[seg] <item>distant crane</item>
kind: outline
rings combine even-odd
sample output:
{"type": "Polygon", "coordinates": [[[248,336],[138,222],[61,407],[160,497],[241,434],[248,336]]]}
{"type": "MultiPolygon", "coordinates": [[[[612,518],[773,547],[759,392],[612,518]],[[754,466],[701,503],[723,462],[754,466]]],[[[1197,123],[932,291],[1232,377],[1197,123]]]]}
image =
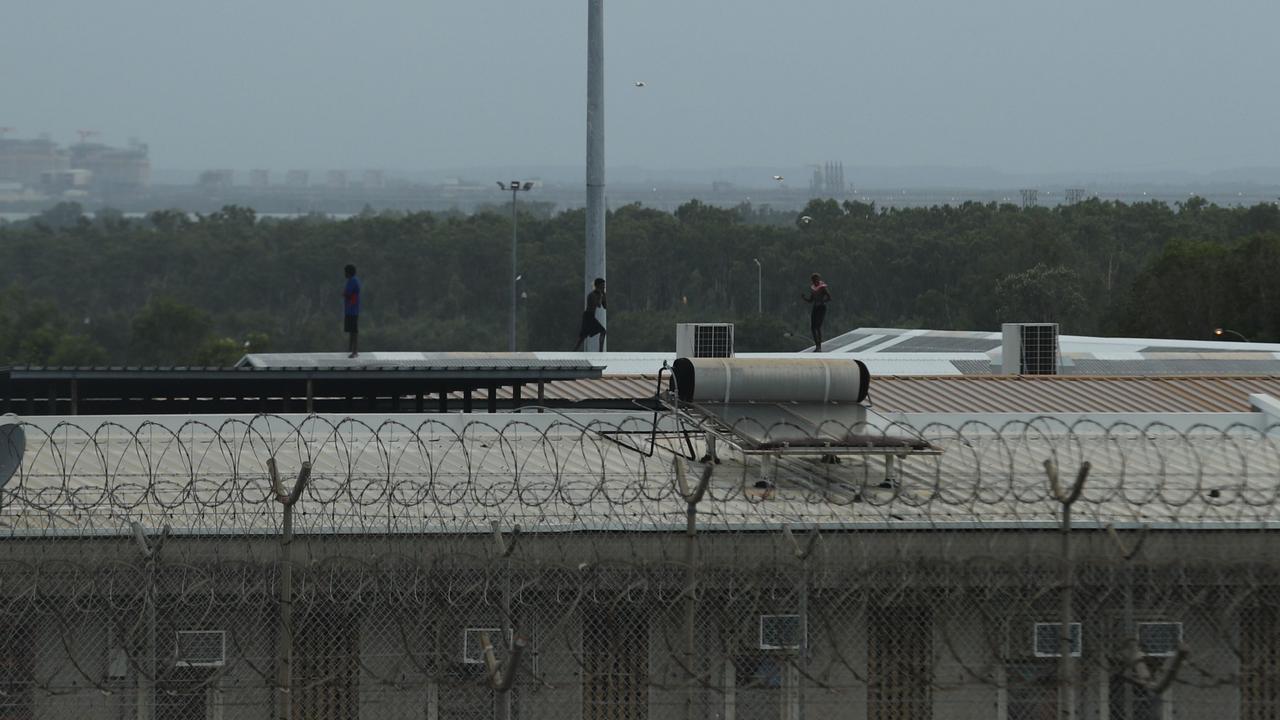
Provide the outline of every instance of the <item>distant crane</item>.
{"type": "Polygon", "coordinates": [[[80,144],[85,144],[88,138],[101,135],[100,131],[94,130],[80,129],[76,131],[80,139],[80,144]]]}

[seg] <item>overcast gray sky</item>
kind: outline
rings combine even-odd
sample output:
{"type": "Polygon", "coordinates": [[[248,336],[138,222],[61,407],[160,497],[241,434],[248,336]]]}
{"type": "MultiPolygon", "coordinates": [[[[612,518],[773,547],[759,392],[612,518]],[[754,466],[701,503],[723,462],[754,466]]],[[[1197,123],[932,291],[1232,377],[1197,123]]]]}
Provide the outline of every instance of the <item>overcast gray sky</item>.
{"type": "MultiPolygon", "coordinates": [[[[838,158],[848,165],[987,166],[1010,172],[1208,170],[1280,164],[1279,124],[1280,1],[1232,0],[1215,4],[1175,0],[610,0],[606,2],[607,163],[658,169],[800,164],[838,158]]],[[[0,125],[69,142],[78,128],[101,130],[103,141],[122,144],[133,136],[151,144],[153,165],[163,168],[339,167],[417,170],[460,166],[575,165],[584,162],[585,0],[217,0],[13,0],[0,12],[0,125]]]]}

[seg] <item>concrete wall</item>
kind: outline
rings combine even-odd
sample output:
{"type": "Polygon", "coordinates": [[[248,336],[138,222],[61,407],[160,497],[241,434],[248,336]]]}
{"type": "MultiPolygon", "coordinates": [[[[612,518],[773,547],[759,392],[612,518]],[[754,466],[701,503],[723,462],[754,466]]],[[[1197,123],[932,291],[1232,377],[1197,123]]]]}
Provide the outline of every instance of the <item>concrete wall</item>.
{"type": "MultiPolygon", "coordinates": [[[[929,604],[933,609],[931,702],[936,718],[999,718],[1007,702],[1003,657],[1026,657],[1026,628],[1010,629],[1005,593],[1039,596],[1038,607],[1017,606],[1025,621],[1056,619],[1056,537],[1049,533],[828,534],[815,547],[809,590],[808,657],[801,661],[787,653],[759,651],[758,615],[799,613],[799,566],[791,546],[776,533],[700,538],[701,564],[734,572],[700,576],[695,642],[700,686],[694,691],[696,717],[742,720],[793,720],[802,701],[805,717],[865,718],[867,713],[868,629],[893,619],[893,604],[929,604]],[[773,671],[740,667],[754,657],[776,664],[777,684],[750,688],[743,682],[773,671]],[[892,592],[897,574],[920,571],[900,588],[914,597],[892,592]]],[[[684,650],[683,569],[657,561],[683,557],[684,539],[670,535],[585,535],[523,538],[513,557],[518,628],[532,641],[512,696],[517,718],[533,720],[582,717],[583,700],[582,633],[585,607],[646,619],[650,718],[684,716],[689,676],[680,665],[684,650]]],[[[297,544],[298,586],[317,593],[317,574],[333,559],[402,557],[412,567],[430,567],[452,590],[426,582],[397,606],[353,601],[360,650],[359,693],[362,717],[430,720],[491,712],[494,693],[482,685],[483,673],[460,665],[463,628],[502,625],[490,536],[460,538],[307,538],[297,544]],[[405,643],[420,649],[412,658],[404,654],[405,643]]],[[[1138,558],[1123,562],[1106,534],[1082,532],[1076,545],[1082,569],[1077,604],[1087,623],[1081,717],[1106,718],[1109,659],[1123,602],[1106,574],[1127,567],[1141,571],[1141,586],[1162,596],[1136,599],[1137,611],[1181,622],[1193,656],[1181,675],[1196,685],[1175,685],[1170,694],[1177,717],[1239,717],[1237,610],[1239,603],[1267,602],[1267,568],[1251,562],[1275,556],[1280,537],[1263,533],[1150,533],[1138,558]]],[[[131,667],[123,680],[106,679],[107,626],[136,624],[140,612],[127,596],[142,589],[137,555],[127,540],[6,542],[0,597],[14,622],[33,628],[37,683],[33,704],[36,718],[117,719],[136,716],[138,671],[131,667]],[[28,580],[15,569],[24,562],[42,570],[40,603],[18,597],[28,580]]],[[[171,662],[174,628],[228,630],[228,664],[211,672],[210,717],[224,720],[272,717],[276,626],[272,571],[279,549],[270,538],[228,540],[174,537],[165,549],[159,663],[171,662]],[[180,597],[168,593],[201,565],[230,556],[243,565],[180,597]],[[226,602],[247,588],[256,593],[249,601],[226,602]]],[[[377,580],[376,565],[365,565],[363,581],[339,584],[354,597],[377,580]]]]}

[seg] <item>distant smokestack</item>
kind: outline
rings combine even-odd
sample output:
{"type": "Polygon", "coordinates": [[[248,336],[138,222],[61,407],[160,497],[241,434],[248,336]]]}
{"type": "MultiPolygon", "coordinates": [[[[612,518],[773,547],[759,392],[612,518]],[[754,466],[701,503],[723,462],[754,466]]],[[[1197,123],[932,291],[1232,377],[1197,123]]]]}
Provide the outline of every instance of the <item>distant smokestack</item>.
{"type": "MultiPolygon", "coordinates": [[[[605,204],[604,199],[605,177],[604,144],[604,113],[603,0],[588,0],[587,134],[586,165],[586,238],[584,295],[592,291],[594,278],[606,278],[605,204]]],[[[597,317],[602,324],[607,326],[605,309],[597,309],[597,317]]],[[[601,334],[599,350],[605,351],[605,339],[601,334]]],[[[590,349],[591,339],[587,339],[584,349],[590,349]]]]}

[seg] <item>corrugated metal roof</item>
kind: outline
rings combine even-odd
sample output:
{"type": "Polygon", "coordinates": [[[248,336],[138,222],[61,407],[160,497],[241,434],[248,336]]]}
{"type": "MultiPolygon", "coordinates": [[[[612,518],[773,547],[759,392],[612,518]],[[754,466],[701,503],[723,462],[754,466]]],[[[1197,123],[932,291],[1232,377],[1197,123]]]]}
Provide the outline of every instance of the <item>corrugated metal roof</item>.
{"type": "MultiPolygon", "coordinates": [[[[1248,394],[1265,393],[1280,397],[1280,376],[1124,376],[1118,377],[1072,376],[957,375],[953,376],[894,376],[872,377],[871,398],[877,410],[892,412],[987,413],[1024,413],[1249,412],[1248,394]]],[[[653,398],[656,387],[656,376],[612,376],[604,378],[550,383],[545,390],[547,400],[583,402],[653,398]]]]}
{"type": "Polygon", "coordinates": [[[353,359],[344,353],[263,353],[246,355],[237,363],[237,367],[249,367],[260,370],[271,369],[381,370],[386,369],[406,370],[449,369],[499,369],[503,370],[578,369],[599,369],[603,365],[593,362],[590,356],[583,354],[565,357],[548,358],[532,353],[436,352],[366,352],[353,359]]]}

